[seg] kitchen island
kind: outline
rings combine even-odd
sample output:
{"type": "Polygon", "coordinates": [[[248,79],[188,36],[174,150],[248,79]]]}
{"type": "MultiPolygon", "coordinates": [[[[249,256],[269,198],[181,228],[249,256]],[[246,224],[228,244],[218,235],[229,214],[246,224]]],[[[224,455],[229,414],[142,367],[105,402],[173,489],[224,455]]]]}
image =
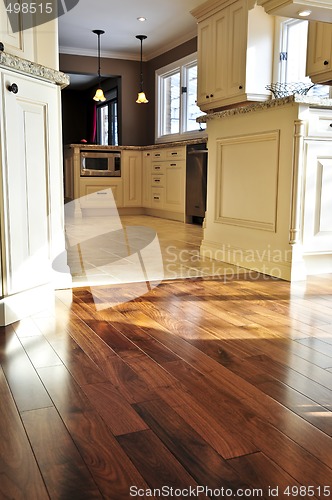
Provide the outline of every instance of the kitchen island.
{"type": "Polygon", "coordinates": [[[208,164],[208,183],[207,206],[201,250],[202,255],[290,281],[306,279],[307,274],[332,273],[332,100],[301,96],[290,96],[283,98],[213,113],[201,117],[197,120],[207,124],[209,159],[208,164]]]}

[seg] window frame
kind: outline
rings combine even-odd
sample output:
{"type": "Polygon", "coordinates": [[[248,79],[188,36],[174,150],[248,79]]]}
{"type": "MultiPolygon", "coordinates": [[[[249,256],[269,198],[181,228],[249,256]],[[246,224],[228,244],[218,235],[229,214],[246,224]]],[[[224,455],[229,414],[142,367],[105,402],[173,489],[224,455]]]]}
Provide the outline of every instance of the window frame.
{"type": "Polygon", "coordinates": [[[100,116],[100,110],[103,108],[108,107],[109,118],[108,123],[109,126],[108,131],[108,144],[102,144],[103,145],[112,145],[119,146],[119,102],[118,89],[119,88],[115,87],[104,93],[107,100],[96,105],[96,113],[97,127],[96,134],[97,144],[101,144],[101,135],[100,116]],[[112,120],[109,119],[115,115],[111,108],[115,106],[116,109],[114,125],[112,120]],[[113,142],[114,128],[116,129],[117,141],[113,142]],[[111,137],[111,143],[109,142],[111,137]]]}
{"type": "MultiPolygon", "coordinates": [[[[187,121],[187,105],[188,97],[186,92],[180,92],[179,126],[179,133],[172,133],[162,134],[165,113],[163,87],[163,79],[179,71],[180,73],[180,89],[183,87],[188,87],[186,79],[187,77],[187,70],[191,67],[197,65],[197,52],[196,52],[156,70],[155,75],[155,94],[156,98],[155,115],[155,142],[158,143],[195,138],[206,138],[206,131],[203,125],[197,123],[197,130],[189,131],[185,130],[187,121]]],[[[203,115],[206,113],[202,112],[200,113],[203,115]]]]}

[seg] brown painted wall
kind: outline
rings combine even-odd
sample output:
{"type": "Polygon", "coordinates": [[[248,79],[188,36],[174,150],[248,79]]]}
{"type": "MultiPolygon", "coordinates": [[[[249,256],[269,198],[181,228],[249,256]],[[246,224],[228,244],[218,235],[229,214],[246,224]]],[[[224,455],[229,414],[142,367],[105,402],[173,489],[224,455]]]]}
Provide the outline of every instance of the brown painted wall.
{"type": "MultiPolygon", "coordinates": [[[[155,120],[155,70],[192,53],[197,50],[197,39],[195,38],[143,64],[144,89],[149,100],[147,105],[137,105],[136,101],[139,84],[139,62],[115,59],[101,58],[102,76],[119,76],[121,80],[121,91],[119,96],[120,106],[119,110],[121,127],[120,136],[122,145],[148,145],[154,143],[155,120]]],[[[93,57],[79,56],[60,54],[60,70],[64,72],[83,74],[96,74],[97,60],[93,57]]],[[[80,127],[76,131],[66,123],[63,129],[69,132],[63,138],[80,137],[83,133],[80,127]]],[[[73,106],[68,111],[64,111],[64,120],[70,120],[73,112],[73,106]]],[[[66,98],[64,98],[64,106],[67,107],[66,98]]]]}

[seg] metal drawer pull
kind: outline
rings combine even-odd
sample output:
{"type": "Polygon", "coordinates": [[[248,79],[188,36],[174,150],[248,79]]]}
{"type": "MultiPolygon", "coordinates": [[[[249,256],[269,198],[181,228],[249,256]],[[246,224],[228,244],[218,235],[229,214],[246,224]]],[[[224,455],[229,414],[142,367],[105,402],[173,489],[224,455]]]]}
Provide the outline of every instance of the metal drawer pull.
{"type": "Polygon", "coordinates": [[[160,182],[160,179],[154,179],[154,183],[155,181],[156,183],[160,182]]]}
{"type": "Polygon", "coordinates": [[[172,156],[177,155],[179,154],[176,152],[172,152],[171,155],[174,155],[172,156]]]}
{"type": "Polygon", "coordinates": [[[158,196],[154,196],[154,200],[159,200],[159,197],[158,196]]]}
{"type": "Polygon", "coordinates": [[[174,163],[171,163],[170,166],[176,166],[178,164],[174,163]]]}

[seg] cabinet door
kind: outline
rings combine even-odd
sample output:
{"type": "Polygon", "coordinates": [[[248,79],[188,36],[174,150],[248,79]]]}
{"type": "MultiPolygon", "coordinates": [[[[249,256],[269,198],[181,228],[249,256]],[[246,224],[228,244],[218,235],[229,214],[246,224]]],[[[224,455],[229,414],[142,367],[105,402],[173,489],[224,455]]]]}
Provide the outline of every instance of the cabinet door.
{"type": "Polygon", "coordinates": [[[14,73],[2,73],[2,88],[4,104],[4,124],[6,132],[6,143],[1,144],[6,152],[3,173],[4,223],[2,238],[5,243],[6,294],[12,294],[48,282],[51,277],[50,259],[52,258],[52,238],[56,239],[56,233],[52,234],[52,216],[61,217],[58,205],[61,201],[63,211],[63,194],[58,185],[62,187],[61,160],[59,153],[59,142],[53,136],[52,123],[58,123],[57,92],[55,87],[30,78],[18,76],[14,73]],[[8,86],[13,83],[18,84],[18,94],[9,93],[8,86]],[[53,155],[58,165],[54,165],[57,171],[52,173],[49,165],[53,165],[53,155]],[[54,188],[54,206],[52,200],[54,188]]]}
{"type": "Polygon", "coordinates": [[[228,60],[227,64],[228,88],[228,97],[245,92],[246,63],[247,21],[247,14],[243,0],[239,0],[229,6],[229,17],[228,28],[229,32],[228,47],[228,60]]]}
{"type": "MultiPolygon", "coordinates": [[[[332,70],[332,25],[328,23],[318,22],[309,22],[308,39],[307,64],[307,75],[310,76],[327,72],[332,70]]],[[[312,80],[316,83],[320,82],[319,78],[312,80]]],[[[322,84],[327,80],[323,77],[322,84]]]]}
{"type": "Polygon", "coordinates": [[[175,212],[179,212],[184,213],[185,207],[185,191],[184,187],[185,169],[185,161],[177,161],[175,162],[168,162],[165,166],[165,180],[164,205],[163,209],[175,212]]]}
{"type": "Polygon", "coordinates": [[[198,72],[197,95],[197,102],[199,106],[204,105],[210,98],[212,83],[214,79],[213,74],[213,68],[212,64],[213,58],[212,49],[213,45],[212,41],[213,37],[212,35],[213,25],[212,21],[209,19],[198,24],[198,72]]]}
{"type": "Polygon", "coordinates": [[[332,222],[331,218],[332,210],[332,199],[331,195],[332,177],[332,167],[331,146],[329,141],[312,141],[307,145],[306,164],[305,186],[304,195],[304,214],[303,243],[304,251],[310,253],[328,252],[332,254],[332,222]]]}
{"type": "Polygon", "coordinates": [[[142,155],[140,151],[128,151],[130,150],[122,152],[121,168],[123,181],[123,195],[124,207],[142,207],[142,155]]]}
{"type": "Polygon", "coordinates": [[[0,4],[0,41],[5,45],[5,51],[10,54],[31,60],[34,60],[34,39],[33,41],[34,32],[33,28],[28,29],[24,29],[24,23],[29,20],[28,17],[32,15],[28,13],[22,14],[21,12],[12,15],[16,16],[16,22],[18,26],[22,26],[24,30],[14,33],[13,33],[6,10],[6,5],[22,4],[19,2],[10,2],[10,0],[6,0],[5,2],[1,1],[0,4]]]}

